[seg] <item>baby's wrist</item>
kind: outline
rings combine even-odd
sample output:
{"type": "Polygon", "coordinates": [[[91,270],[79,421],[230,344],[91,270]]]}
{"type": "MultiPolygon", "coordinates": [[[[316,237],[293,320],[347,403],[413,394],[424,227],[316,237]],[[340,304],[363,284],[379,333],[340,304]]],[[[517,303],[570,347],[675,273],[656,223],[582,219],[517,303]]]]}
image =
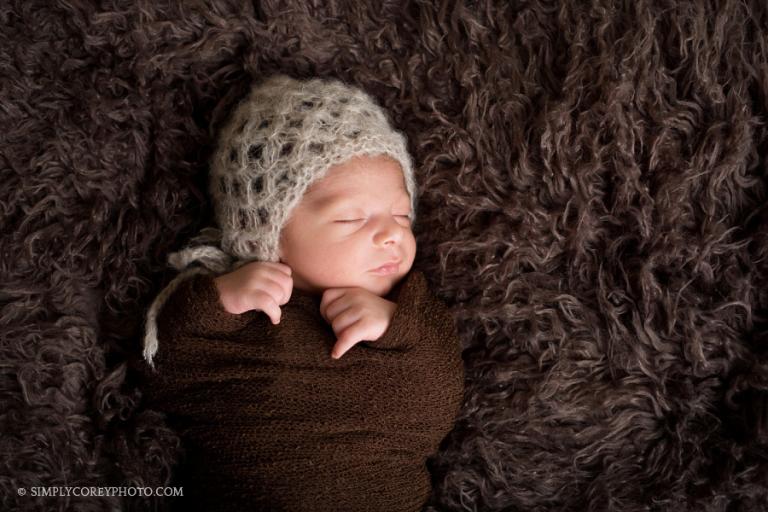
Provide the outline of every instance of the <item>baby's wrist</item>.
{"type": "Polygon", "coordinates": [[[226,288],[226,282],[222,279],[222,275],[213,279],[214,284],[218,295],[218,299],[220,304],[227,313],[234,314],[239,314],[235,306],[236,305],[231,304],[230,297],[231,294],[227,293],[226,288]]]}

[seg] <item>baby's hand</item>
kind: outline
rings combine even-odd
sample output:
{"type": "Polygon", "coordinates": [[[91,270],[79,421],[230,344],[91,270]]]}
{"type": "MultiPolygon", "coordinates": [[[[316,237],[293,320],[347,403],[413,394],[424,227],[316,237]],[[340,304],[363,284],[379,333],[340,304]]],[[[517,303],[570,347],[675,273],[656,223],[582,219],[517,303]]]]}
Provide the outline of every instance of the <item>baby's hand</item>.
{"type": "Polygon", "coordinates": [[[374,341],[382,336],[386,331],[397,307],[396,303],[387,300],[359,287],[349,288],[328,288],[323,294],[320,306],[320,313],[331,326],[338,339],[331,354],[334,359],[339,358],[360,341],[374,341]]]}
{"type": "Polygon", "coordinates": [[[252,310],[259,310],[265,312],[270,318],[273,324],[279,324],[281,317],[281,311],[279,306],[287,303],[290,298],[293,287],[292,271],[289,266],[278,262],[262,262],[256,261],[243,266],[230,273],[216,277],[214,281],[219,292],[220,300],[226,311],[233,314],[240,314],[252,310]]]}

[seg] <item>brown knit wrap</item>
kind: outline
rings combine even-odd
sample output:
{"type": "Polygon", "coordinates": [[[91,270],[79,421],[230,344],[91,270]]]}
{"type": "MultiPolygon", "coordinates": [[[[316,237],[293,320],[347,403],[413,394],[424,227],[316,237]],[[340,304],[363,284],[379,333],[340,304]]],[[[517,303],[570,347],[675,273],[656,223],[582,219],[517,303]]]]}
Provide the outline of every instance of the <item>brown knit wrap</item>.
{"type": "Polygon", "coordinates": [[[188,452],[180,483],[193,498],[184,501],[207,510],[230,509],[236,503],[254,510],[373,511],[417,511],[430,495],[430,477],[425,463],[451,429],[462,402],[464,374],[457,331],[445,305],[429,291],[424,274],[413,270],[384,297],[399,304],[388,329],[379,340],[359,343],[336,361],[329,356],[337,337],[319,313],[320,297],[294,288],[292,298],[283,308],[282,322],[274,326],[262,312],[252,311],[233,316],[222,308],[212,276],[199,274],[181,284],[157,319],[163,347],[156,358],[157,370],[145,387],[151,407],[168,412],[171,424],[179,431],[188,452]]]}

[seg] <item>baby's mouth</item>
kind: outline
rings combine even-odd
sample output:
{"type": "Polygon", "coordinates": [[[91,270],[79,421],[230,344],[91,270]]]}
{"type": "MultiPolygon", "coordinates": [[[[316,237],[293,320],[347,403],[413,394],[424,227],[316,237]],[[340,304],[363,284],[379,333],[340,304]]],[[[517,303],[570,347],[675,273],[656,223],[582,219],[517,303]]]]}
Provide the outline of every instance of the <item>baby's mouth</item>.
{"type": "Polygon", "coordinates": [[[377,275],[389,275],[393,274],[397,272],[399,268],[399,262],[395,263],[389,263],[376,268],[371,270],[371,272],[377,275]]]}

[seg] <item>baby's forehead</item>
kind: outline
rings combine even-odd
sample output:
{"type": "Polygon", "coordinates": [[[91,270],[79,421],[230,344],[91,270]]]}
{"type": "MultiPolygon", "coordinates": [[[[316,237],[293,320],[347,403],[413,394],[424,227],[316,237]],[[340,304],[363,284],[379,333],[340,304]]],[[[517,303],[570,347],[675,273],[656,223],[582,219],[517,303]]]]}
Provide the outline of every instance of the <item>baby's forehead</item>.
{"type": "Polygon", "coordinates": [[[341,187],[334,190],[327,190],[309,195],[305,197],[306,205],[317,211],[329,209],[336,206],[354,202],[400,201],[406,204],[410,202],[410,197],[404,187],[388,186],[380,187],[379,186],[375,191],[341,187]]]}
{"type": "Polygon", "coordinates": [[[401,201],[410,203],[410,195],[405,187],[404,176],[400,164],[390,157],[381,155],[374,158],[366,157],[356,157],[331,167],[322,178],[311,184],[304,194],[302,202],[313,209],[324,209],[336,204],[354,201],[369,201],[373,202],[386,201],[396,202],[401,201]]]}

